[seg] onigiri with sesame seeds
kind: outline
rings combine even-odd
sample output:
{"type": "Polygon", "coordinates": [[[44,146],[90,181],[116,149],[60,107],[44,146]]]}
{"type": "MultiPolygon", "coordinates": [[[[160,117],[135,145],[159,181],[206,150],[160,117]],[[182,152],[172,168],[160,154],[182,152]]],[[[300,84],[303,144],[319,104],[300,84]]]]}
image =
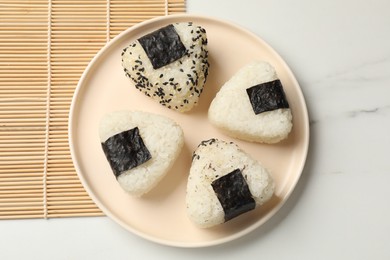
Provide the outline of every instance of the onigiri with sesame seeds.
{"type": "Polygon", "coordinates": [[[168,25],[143,36],[128,45],[122,52],[122,65],[126,76],[131,79],[137,89],[167,108],[181,112],[185,112],[190,110],[197,104],[207,78],[209,66],[208,58],[206,30],[202,27],[191,22],[183,22],[168,25]]]}

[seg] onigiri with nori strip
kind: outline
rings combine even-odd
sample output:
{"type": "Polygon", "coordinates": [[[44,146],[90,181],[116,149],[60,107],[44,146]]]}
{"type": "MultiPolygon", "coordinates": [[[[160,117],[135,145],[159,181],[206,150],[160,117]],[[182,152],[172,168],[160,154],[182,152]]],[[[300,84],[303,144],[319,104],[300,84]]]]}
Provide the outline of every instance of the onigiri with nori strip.
{"type": "Polygon", "coordinates": [[[122,65],[124,69],[125,75],[133,81],[137,89],[166,107],[181,112],[185,112],[190,110],[197,104],[207,78],[209,67],[207,45],[207,36],[204,28],[189,22],[178,23],[170,24],[143,36],[133,42],[122,51],[122,65]]]}
{"type": "Polygon", "coordinates": [[[230,136],[244,140],[263,143],[276,143],[287,138],[292,128],[292,113],[282,83],[278,77],[274,68],[267,62],[256,61],[249,64],[241,69],[228,81],[223,85],[213,100],[209,108],[208,117],[211,123],[224,131],[230,136]]]}
{"type": "Polygon", "coordinates": [[[117,111],[105,115],[101,120],[99,128],[100,141],[102,146],[103,151],[115,177],[122,188],[130,194],[136,196],[141,196],[153,189],[169,171],[179,155],[184,143],[183,131],[179,125],[169,118],[145,112],[137,111],[117,111]]]}
{"type": "Polygon", "coordinates": [[[199,227],[206,228],[214,226],[225,222],[237,217],[262,205],[270,199],[275,191],[274,182],[269,172],[257,161],[252,158],[235,144],[216,139],[209,139],[201,142],[193,154],[192,162],[187,184],[186,197],[187,212],[190,219],[199,227]]]}

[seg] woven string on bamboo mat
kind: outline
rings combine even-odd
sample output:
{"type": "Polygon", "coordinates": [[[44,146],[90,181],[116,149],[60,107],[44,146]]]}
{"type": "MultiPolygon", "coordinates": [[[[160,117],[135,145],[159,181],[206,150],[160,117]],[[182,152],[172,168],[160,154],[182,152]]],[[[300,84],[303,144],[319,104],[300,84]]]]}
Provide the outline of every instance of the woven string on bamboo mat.
{"type": "Polygon", "coordinates": [[[16,0],[1,0],[0,5],[0,219],[35,218],[46,218],[76,216],[98,216],[103,214],[87,194],[79,180],[73,166],[68,145],[68,113],[74,90],[81,75],[90,60],[108,41],[127,28],[142,21],[158,16],[185,12],[185,0],[16,0]]]}

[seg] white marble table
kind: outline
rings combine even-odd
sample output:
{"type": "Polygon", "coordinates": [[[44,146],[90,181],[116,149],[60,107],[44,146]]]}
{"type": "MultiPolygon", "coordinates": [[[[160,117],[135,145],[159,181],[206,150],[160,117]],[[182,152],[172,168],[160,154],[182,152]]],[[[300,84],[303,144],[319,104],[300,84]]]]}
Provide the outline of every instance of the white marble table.
{"type": "Polygon", "coordinates": [[[248,1],[225,1],[221,0],[205,1],[187,0],[189,13],[213,16],[234,22],[254,32],[276,49],[291,67],[301,85],[306,98],[311,120],[311,143],[306,167],[295,191],[282,209],[273,218],[260,228],[239,240],[219,246],[200,249],[184,249],[161,246],[142,239],[126,231],[106,217],[38,220],[0,221],[0,259],[135,259],[141,257],[145,259],[236,259],[244,258],[273,259],[390,259],[390,191],[388,187],[390,182],[390,78],[390,2],[386,0],[345,0],[311,1],[307,0],[279,1],[252,0],[248,1]]]}

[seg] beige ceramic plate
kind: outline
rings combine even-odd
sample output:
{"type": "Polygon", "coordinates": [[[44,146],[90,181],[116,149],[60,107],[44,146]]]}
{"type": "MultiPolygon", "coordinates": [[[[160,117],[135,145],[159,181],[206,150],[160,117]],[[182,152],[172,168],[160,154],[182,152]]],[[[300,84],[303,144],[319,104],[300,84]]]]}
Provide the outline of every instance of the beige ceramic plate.
{"type": "Polygon", "coordinates": [[[87,191],[103,212],[129,231],[149,240],[162,244],[181,247],[200,247],[220,244],[238,238],[260,226],[277,212],[292,192],[301,174],[305,161],[308,148],[309,132],[308,116],[304,99],[297,81],[287,65],[273,49],[255,35],[232,24],[211,18],[188,15],[177,15],[154,19],[135,26],[122,33],[101,50],[88,66],[79,83],[71,106],[69,132],[72,157],[78,174],[87,191]],[[184,114],[169,110],[159,105],[134,88],[131,82],[125,76],[121,66],[121,52],[124,47],[142,35],[170,23],[191,21],[204,27],[208,34],[210,65],[209,77],[198,106],[191,112],[184,114]],[[186,216],[185,197],[185,190],[192,152],[201,141],[210,138],[218,138],[235,142],[247,152],[260,161],[271,171],[276,182],[276,193],[272,200],[266,205],[217,227],[209,229],[200,229],[194,226],[186,216]],[[98,135],[98,126],[100,118],[107,112],[124,109],[131,110],[141,110],[164,115],[173,119],[181,125],[185,134],[185,147],[172,170],[153,191],[143,198],[132,198],[119,187],[102,152],[98,135]],[[254,59],[265,60],[274,65],[283,84],[293,113],[293,129],[288,139],[276,145],[265,145],[245,142],[231,139],[210,125],[207,119],[207,109],[212,99],[222,84],[226,81],[241,67],[254,59]]]}

